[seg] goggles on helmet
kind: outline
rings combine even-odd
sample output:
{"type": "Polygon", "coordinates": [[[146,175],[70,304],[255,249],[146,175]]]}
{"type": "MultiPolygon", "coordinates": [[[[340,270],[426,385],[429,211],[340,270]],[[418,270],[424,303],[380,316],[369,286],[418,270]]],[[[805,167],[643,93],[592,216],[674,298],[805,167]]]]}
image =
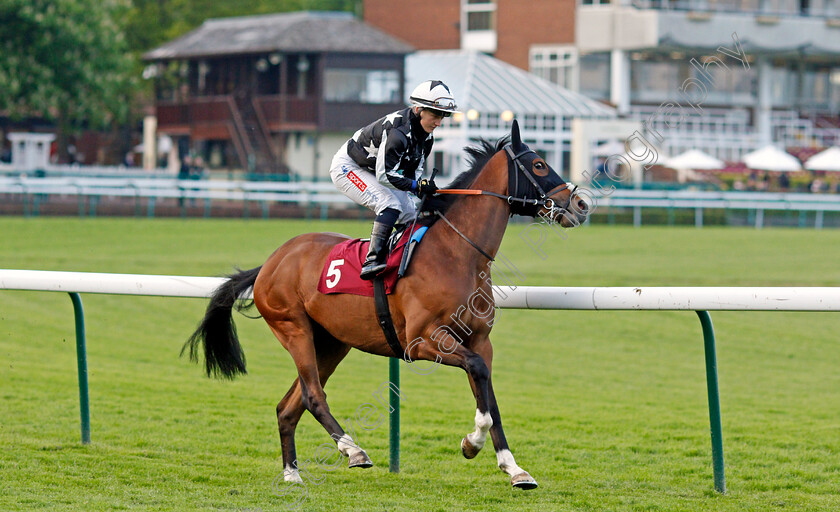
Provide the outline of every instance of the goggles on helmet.
{"type": "Polygon", "coordinates": [[[424,109],[429,111],[434,115],[438,117],[445,118],[449,118],[452,114],[452,112],[438,110],[433,108],[426,108],[424,109]]]}

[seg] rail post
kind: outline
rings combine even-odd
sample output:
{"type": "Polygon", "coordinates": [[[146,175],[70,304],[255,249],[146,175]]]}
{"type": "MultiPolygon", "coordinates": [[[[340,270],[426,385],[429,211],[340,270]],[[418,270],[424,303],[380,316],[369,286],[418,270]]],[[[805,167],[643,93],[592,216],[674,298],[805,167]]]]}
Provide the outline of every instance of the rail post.
{"type": "Polygon", "coordinates": [[[69,292],[74,308],[77,360],[81,425],[81,440],[83,444],[90,444],[91,438],[88,380],[86,348],[84,315],[82,303],[79,293],[74,292],[69,292]]]}
{"type": "Polygon", "coordinates": [[[722,438],[722,429],[718,383],[715,338],[713,326],[710,315],[707,311],[696,311],[701,323],[704,337],[707,384],[712,450],[714,486],[716,491],[720,493],[726,493],[724,462],[722,438]]]}
{"type": "Polygon", "coordinates": [[[400,400],[399,391],[395,392],[394,389],[399,390],[400,383],[399,374],[399,359],[391,357],[389,360],[389,379],[392,385],[389,398],[390,402],[389,427],[389,471],[395,473],[399,473],[400,445],[400,400]]]}

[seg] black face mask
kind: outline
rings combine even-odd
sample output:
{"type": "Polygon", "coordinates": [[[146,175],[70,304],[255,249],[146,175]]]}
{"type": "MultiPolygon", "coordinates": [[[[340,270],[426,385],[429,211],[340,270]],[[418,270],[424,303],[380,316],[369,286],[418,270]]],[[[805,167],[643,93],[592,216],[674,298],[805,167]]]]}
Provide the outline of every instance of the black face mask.
{"type": "MultiPolygon", "coordinates": [[[[545,199],[541,196],[550,192],[566,183],[557,173],[546,164],[546,173],[543,177],[532,173],[533,161],[540,157],[521,141],[518,123],[514,120],[512,127],[510,150],[508,161],[509,169],[509,186],[508,193],[512,196],[525,199],[545,199]]],[[[511,212],[514,214],[535,217],[542,206],[520,203],[511,203],[511,212]]]]}

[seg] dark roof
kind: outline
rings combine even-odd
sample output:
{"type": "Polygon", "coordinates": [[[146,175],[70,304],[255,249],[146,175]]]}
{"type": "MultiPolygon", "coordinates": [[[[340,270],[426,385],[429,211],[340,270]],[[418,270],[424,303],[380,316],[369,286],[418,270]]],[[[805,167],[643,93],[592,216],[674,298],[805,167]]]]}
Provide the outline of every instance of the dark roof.
{"type": "Polygon", "coordinates": [[[353,17],[350,13],[338,12],[305,12],[298,12],[214,19],[206,20],[200,27],[181,37],[146,53],[144,60],[165,60],[220,55],[269,52],[273,51],[288,52],[327,52],[408,54],[414,50],[411,46],[353,17]]]}

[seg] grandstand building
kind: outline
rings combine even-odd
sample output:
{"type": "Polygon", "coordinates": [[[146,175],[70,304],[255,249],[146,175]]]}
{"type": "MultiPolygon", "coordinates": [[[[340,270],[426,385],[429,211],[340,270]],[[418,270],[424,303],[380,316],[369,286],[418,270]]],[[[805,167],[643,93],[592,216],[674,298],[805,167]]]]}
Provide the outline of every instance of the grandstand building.
{"type": "Polygon", "coordinates": [[[158,133],[172,137],[181,148],[182,157],[188,151],[199,153],[214,168],[241,168],[261,175],[282,173],[310,179],[325,179],[333,153],[360,127],[407,104],[409,91],[417,84],[434,76],[450,85],[463,112],[447,120],[434,134],[437,140],[428,166],[440,168],[442,184],[464,167],[462,147],[480,138],[494,140],[509,133],[511,119],[520,118],[523,138],[558,171],[569,168],[572,119],[614,119],[615,109],[475,50],[414,51],[410,45],[344,13],[309,13],[305,12],[207,20],[201,27],[146,54],[148,75],[156,77],[156,120],[158,133]]]}
{"type": "Polygon", "coordinates": [[[748,152],[772,142],[804,156],[840,142],[840,6],[833,0],[624,0],[616,1],[530,0],[526,10],[517,0],[439,0],[433,10],[420,0],[403,0],[401,10],[389,9],[389,0],[364,0],[364,21],[401,38],[420,49],[451,48],[482,51],[562,86],[615,107],[621,117],[641,122],[666,156],[697,148],[726,161],[735,162],[748,152]],[[413,23],[399,22],[409,16],[413,23]]]}

